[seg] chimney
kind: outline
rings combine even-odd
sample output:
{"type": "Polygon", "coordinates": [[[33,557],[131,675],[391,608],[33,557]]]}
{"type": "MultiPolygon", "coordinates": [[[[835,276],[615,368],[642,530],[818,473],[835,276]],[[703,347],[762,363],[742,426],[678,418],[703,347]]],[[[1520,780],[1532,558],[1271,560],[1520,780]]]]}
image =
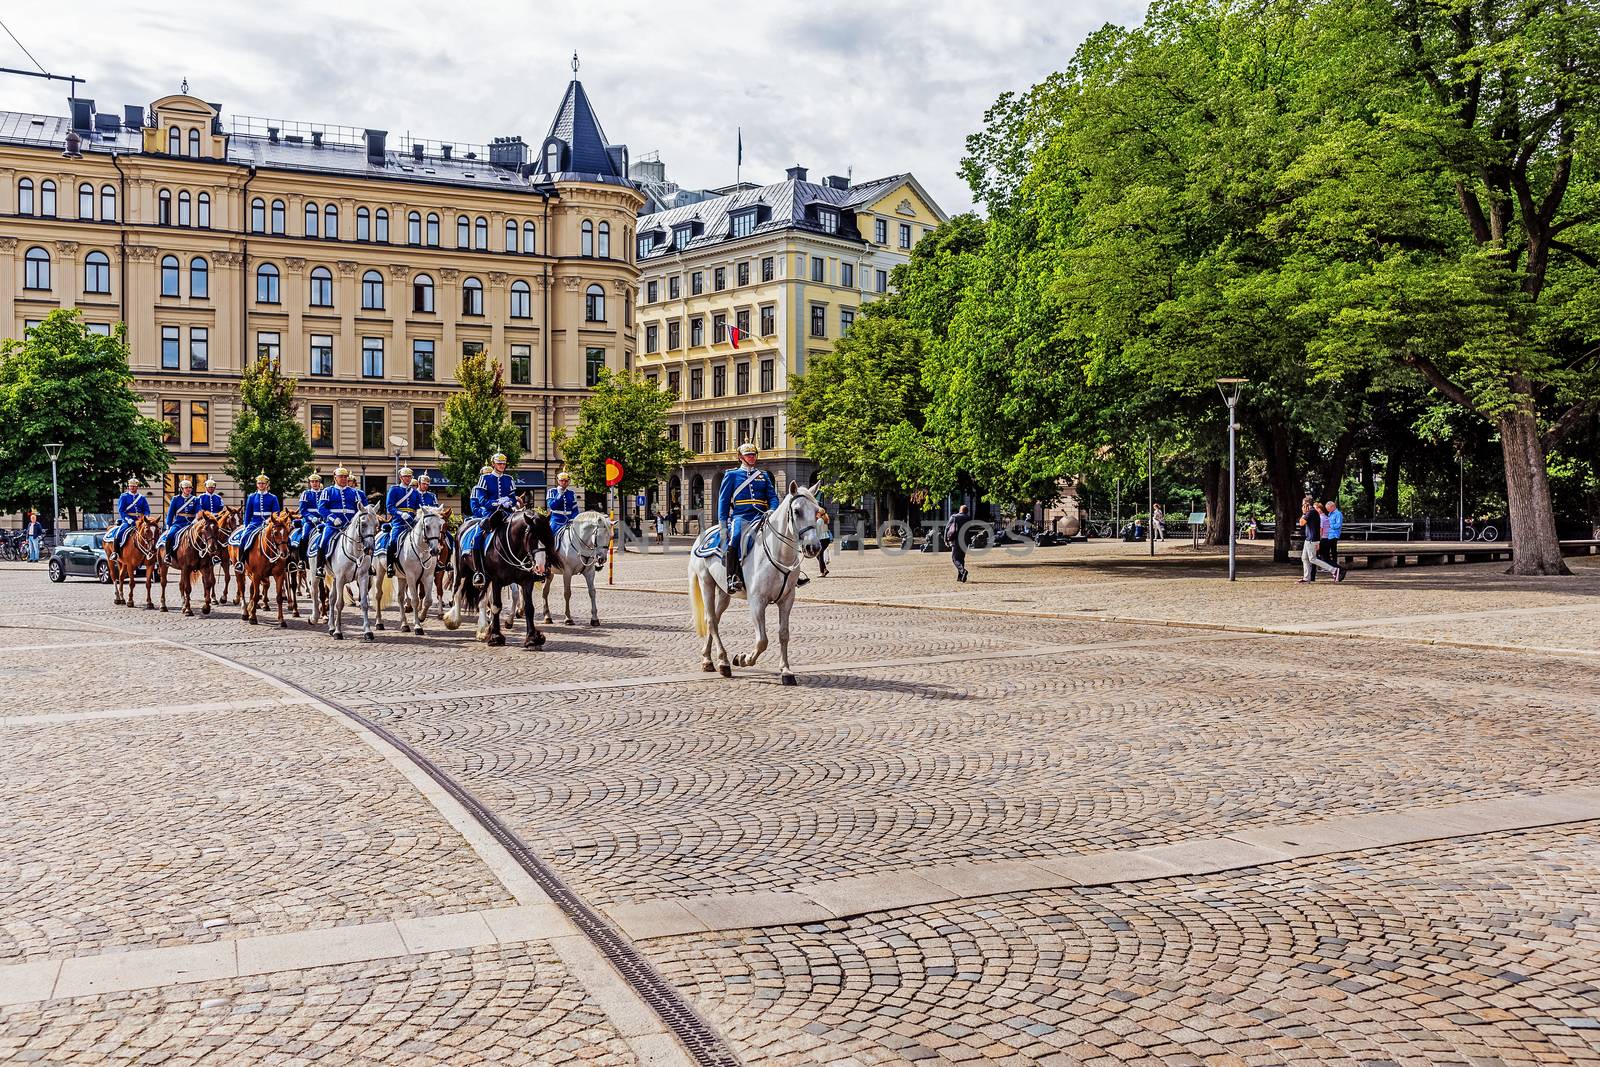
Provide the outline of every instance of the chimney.
{"type": "Polygon", "coordinates": [[[78,98],[70,98],[71,118],[72,130],[87,131],[93,128],[94,103],[93,99],[78,98]]]}
{"type": "Polygon", "coordinates": [[[520,168],[526,161],[526,146],[520,136],[496,137],[490,145],[490,162],[495,168],[513,170],[520,168]]]}
{"type": "Polygon", "coordinates": [[[139,130],[145,127],[145,108],[141,105],[124,105],[124,125],[131,130],[139,130]]]}
{"type": "Polygon", "coordinates": [[[424,145],[418,141],[411,144],[411,154],[414,161],[421,162],[424,160],[425,152],[424,145]]]}
{"type": "Polygon", "coordinates": [[[849,187],[849,178],[837,175],[826,176],[825,183],[829,188],[840,190],[847,190],[849,187]]]}
{"type": "Polygon", "coordinates": [[[314,130],[311,135],[314,148],[319,148],[323,147],[323,131],[314,130]]]}
{"type": "Polygon", "coordinates": [[[380,166],[384,163],[387,131],[367,129],[365,133],[367,159],[372,165],[380,166]]]}
{"type": "Polygon", "coordinates": [[[797,164],[786,171],[787,180],[803,182],[807,180],[807,168],[797,164]]]}
{"type": "Polygon", "coordinates": [[[67,158],[81,158],[81,136],[75,129],[67,133],[62,155],[67,158]]]}
{"type": "Polygon", "coordinates": [[[280,128],[275,126],[268,126],[269,142],[276,145],[279,141],[280,128]]]}
{"type": "Polygon", "coordinates": [[[441,145],[442,156],[445,161],[451,160],[453,146],[448,144],[441,145]]]}

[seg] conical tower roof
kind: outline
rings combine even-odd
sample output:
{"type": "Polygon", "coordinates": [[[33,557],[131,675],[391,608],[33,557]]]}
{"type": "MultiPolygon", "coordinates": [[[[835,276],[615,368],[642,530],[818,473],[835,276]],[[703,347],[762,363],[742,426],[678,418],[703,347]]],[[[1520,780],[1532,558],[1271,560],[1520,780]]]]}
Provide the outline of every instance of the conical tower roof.
{"type": "Polygon", "coordinates": [[[613,146],[608,142],[582,84],[576,76],[576,56],[574,56],[574,75],[557,109],[536,164],[536,173],[547,178],[563,175],[627,180],[625,146],[613,146]],[[554,158],[548,150],[553,141],[560,146],[559,163],[553,167],[554,158]]]}

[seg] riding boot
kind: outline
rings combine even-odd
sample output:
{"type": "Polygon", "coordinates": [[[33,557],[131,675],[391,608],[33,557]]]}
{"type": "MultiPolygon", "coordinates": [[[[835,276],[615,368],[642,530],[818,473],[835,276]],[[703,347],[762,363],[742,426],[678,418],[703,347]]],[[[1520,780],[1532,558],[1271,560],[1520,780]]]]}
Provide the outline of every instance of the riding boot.
{"type": "Polygon", "coordinates": [[[740,591],[743,586],[738,554],[731,545],[727,551],[727,586],[730,594],[740,591]]]}

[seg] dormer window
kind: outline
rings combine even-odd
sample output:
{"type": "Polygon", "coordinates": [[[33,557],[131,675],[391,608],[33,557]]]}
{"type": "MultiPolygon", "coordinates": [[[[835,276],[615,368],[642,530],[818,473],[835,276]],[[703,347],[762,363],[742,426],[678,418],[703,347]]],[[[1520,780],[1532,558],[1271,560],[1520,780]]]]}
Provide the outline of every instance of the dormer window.
{"type": "Polygon", "coordinates": [[[673,248],[680,250],[686,248],[692,236],[693,230],[692,224],[684,224],[673,228],[673,248]]]}
{"type": "Polygon", "coordinates": [[[757,220],[757,212],[755,207],[732,215],[730,221],[730,237],[737,238],[750,236],[754,231],[757,220]]]}
{"type": "Polygon", "coordinates": [[[563,160],[566,145],[559,138],[548,138],[543,147],[543,153],[544,171],[549,174],[561,173],[564,169],[563,160]]]}
{"type": "Polygon", "coordinates": [[[820,228],[829,233],[838,233],[840,216],[837,210],[820,206],[817,210],[817,217],[820,228]]]}

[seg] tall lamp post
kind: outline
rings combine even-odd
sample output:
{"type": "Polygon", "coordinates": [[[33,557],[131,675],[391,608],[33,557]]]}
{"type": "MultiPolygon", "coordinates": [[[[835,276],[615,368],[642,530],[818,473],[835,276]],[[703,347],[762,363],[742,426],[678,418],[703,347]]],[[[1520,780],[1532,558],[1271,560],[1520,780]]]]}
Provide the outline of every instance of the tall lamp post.
{"type": "Polygon", "coordinates": [[[57,472],[57,463],[64,446],[60,443],[48,443],[44,446],[51,464],[52,474],[52,520],[50,534],[52,549],[57,539],[57,528],[59,520],[59,502],[57,472]]]}
{"type": "Polygon", "coordinates": [[[1236,417],[1236,408],[1242,388],[1249,380],[1244,378],[1218,378],[1217,384],[1228,411],[1229,469],[1228,557],[1228,581],[1236,581],[1237,564],[1236,557],[1236,523],[1237,515],[1236,492],[1236,432],[1239,427],[1236,417]]]}
{"type": "Polygon", "coordinates": [[[400,477],[401,459],[403,451],[407,448],[408,443],[407,439],[399,435],[391,435],[389,441],[394,450],[395,462],[395,480],[397,484],[400,477]]]}
{"type": "Polygon", "coordinates": [[[1155,554],[1155,523],[1153,511],[1153,438],[1147,436],[1147,491],[1148,495],[1147,506],[1147,524],[1149,528],[1149,553],[1152,558],[1155,554]]]}

